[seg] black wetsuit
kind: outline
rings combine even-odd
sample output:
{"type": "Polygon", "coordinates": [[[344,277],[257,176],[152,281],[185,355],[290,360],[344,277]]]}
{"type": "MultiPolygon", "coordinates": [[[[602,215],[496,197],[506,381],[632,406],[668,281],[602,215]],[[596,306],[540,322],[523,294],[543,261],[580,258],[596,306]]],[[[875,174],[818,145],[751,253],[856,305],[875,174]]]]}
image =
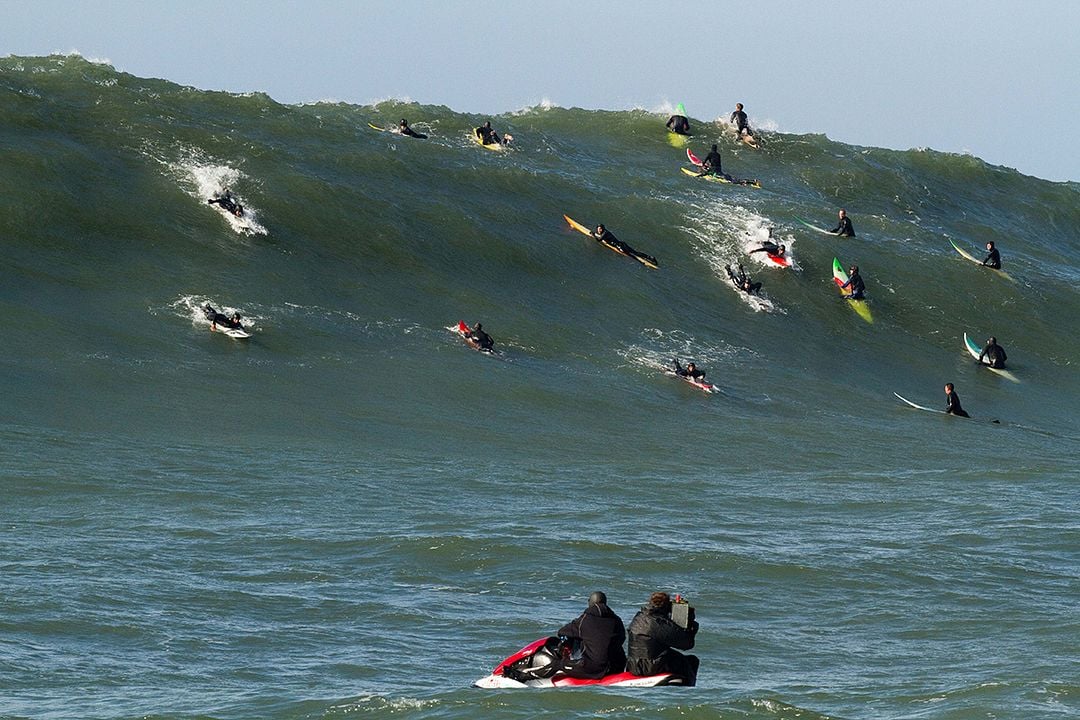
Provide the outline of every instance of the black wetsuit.
{"type": "Polygon", "coordinates": [[[841,289],[846,289],[850,287],[851,291],[849,298],[855,300],[864,298],[865,288],[865,284],[859,273],[856,272],[850,276],[848,281],[841,286],[841,289]]]}
{"type": "Polygon", "coordinates": [[[845,215],[842,219],[839,220],[838,226],[831,231],[833,233],[845,237],[854,237],[855,234],[852,223],[849,217],[845,215]]]}
{"type": "Polygon", "coordinates": [[[1002,347],[995,343],[987,345],[982,351],[978,358],[979,364],[983,362],[984,356],[988,361],[989,366],[996,369],[1001,369],[1005,368],[1005,363],[1007,359],[1007,355],[1002,347]]]}
{"type": "Polygon", "coordinates": [[[493,351],[494,347],[494,342],[490,335],[481,329],[472,329],[469,334],[469,338],[476,344],[479,349],[489,351],[493,351]]]}
{"type": "Polygon", "coordinates": [[[672,115],[665,125],[674,133],[682,135],[690,135],[690,125],[687,117],[680,115],[672,115]]]}
{"type": "Polygon", "coordinates": [[[638,252],[626,243],[620,240],[612,233],[605,228],[601,235],[597,235],[595,231],[592,234],[594,238],[617,249],[620,252],[634,258],[642,258],[654,264],[658,264],[655,258],[644,253],[638,252]]]}
{"type": "Polygon", "coordinates": [[[675,649],[688,650],[693,648],[698,627],[696,620],[689,628],[683,628],[677,624],[662,610],[646,605],[635,615],[628,628],[629,632],[627,671],[635,675],[642,676],[668,672],[685,678],[688,685],[695,684],[699,661],[696,656],[679,654],[675,649]]]}
{"type": "Polygon", "coordinates": [[[421,139],[426,139],[428,135],[417,133],[411,129],[407,124],[403,126],[399,125],[399,133],[411,137],[421,139]]]}
{"type": "Polygon", "coordinates": [[[706,373],[695,366],[695,370],[691,371],[687,368],[682,367],[676,359],[674,362],[674,371],[678,376],[692,379],[702,383],[706,373]]]}
{"type": "Polygon", "coordinates": [[[623,672],[626,664],[626,657],[623,647],[626,636],[623,622],[605,603],[591,605],[577,618],[566,625],[557,632],[561,636],[580,639],[582,643],[582,657],[573,664],[561,666],[560,670],[567,676],[581,678],[601,678],[608,674],[623,672]]]}
{"type": "Polygon", "coordinates": [[[999,270],[1001,269],[1001,264],[1000,253],[996,247],[989,251],[987,255],[982,262],[982,265],[999,270]]]}
{"type": "Polygon", "coordinates": [[[718,175],[722,175],[722,166],[720,153],[712,149],[702,162],[702,172],[705,173],[710,172],[718,175]]]}
{"type": "Polygon", "coordinates": [[[743,267],[739,265],[739,274],[735,274],[729,266],[725,266],[729,277],[736,287],[749,294],[758,294],[762,286],[762,282],[752,282],[751,278],[746,273],[743,267]]]}
{"type": "Polygon", "coordinates": [[[210,204],[217,204],[228,212],[238,217],[242,216],[244,212],[244,208],[239,202],[231,193],[226,191],[224,194],[217,195],[207,201],[210,204]]]}
{"type": "Polygon", "coordinates": [[[480,139],[482,144],[487,145],[501,143],[500,139],[496,132],[492,128],[482,126],[475,129],[476,136],[480,139]]]}
{"type": "Polygon", "coordinates": [[[770,241],[762,242],[762,247],[752,250],[747,254],[751,254],[757,252],[764,252],[773,255],[778,255],[780,251],[780,246],[770,241]]]}
{"type": "Polygon", "coordinates": [[[737,125],[737,132],[741,134],[745,130],[747,135],[752,135],[748,122],[746,113],[740,110],[736,110],[731,114],[730,121],[733,124],[737,125]]]}
{"type": "Polygon", "coordinates": [[[945,413],[955,415],[961,417],[970,418],[969,414],[961,408],[960,400],[957,393],[953,390],[947,394],[947,404],[945,413]]]}
{"type": "Polygon", "coordinates": [[[244,329],[241,322],[223,314],[215,310],[211,305],[207,304],[203,309],[206,317],[212,324],[226,327],[232,329],[244,329]]]}

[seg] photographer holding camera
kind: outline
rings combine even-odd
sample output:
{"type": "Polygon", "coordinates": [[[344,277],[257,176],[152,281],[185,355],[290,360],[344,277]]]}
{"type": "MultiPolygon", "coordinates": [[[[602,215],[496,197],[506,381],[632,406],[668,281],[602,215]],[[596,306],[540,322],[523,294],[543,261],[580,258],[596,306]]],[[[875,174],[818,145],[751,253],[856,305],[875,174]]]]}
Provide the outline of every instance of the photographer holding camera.
{"type": "Polygon", "coordinates": [[[699,658],[693,655],[684,655],[676,651],[693,649],[698,624],[694,619],[693,609],[687,605],[684,613],[679,613],[681,619],[685,618],[685,627],[672,619],[672,601],[667,592],[654,592],[648,601],[634,617],[629,626],[629,635],[627,671],[635,675],[644,676],[662,673],[671,673],[685,678],[687,685],[694,685],[699,664],[699,658]]]}

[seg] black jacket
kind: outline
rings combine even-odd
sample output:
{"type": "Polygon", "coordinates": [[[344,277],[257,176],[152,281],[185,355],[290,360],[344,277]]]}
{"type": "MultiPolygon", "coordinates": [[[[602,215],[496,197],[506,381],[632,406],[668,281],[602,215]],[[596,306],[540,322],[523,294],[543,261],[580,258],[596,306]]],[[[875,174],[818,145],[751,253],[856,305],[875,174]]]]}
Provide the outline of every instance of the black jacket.
{"type": "Polygon", "coordinates": [[[947,395],[947,404],[945,412],[948,414],[952,414],[961,417],[970,417],[968,413],[962,409],[959,398],[957,393],[954,390],[947,395]]]}
{"type": "Polygon", "coordinates": [[[627,671],[635,675],[643,676],[666,672],[681,672],[684,665],[681,655],[672,648],[687,650],[693,648],[698,626],[694,621],[689,629],[685,629],[678,625],[664,612],[646,605],[635,615],[629,626],[629,634],[627,671]]]}
{"type": "Polygon", "coordinates": [[[837,227],[832,230],[831,232],[838,235],[846,237],[854,237],[855,233],[850,218],[845,215],[844,219],[839,220],[837,227]]]}
{"type": "Polygon", "coordinates": [[[718,151],[711,151],[710,152],[703,161],[702,167],[717,174],[722,173],[722,160],[718,151]]]}
{"type": "Polygon", "coordinates": [[[626,636],[623,622],[605,603],[591,605],[577,618],[560,629],[558,634],[565,637],[582,639],[583,656],[575,666],[578,675],[588,675],[599,677],[612,673],[622,672],[626,664],[626,656],[622,647],[626,636]]]}
{"type": "Polygon", "coordinates": [[[1004,369],[1007,356],[1003,348],[999,345],[995,343],[986,345],[980,354],[978,360],[981,363],[984,357],[988,360],[988,364],[992,367],[998,369],[1004,369]]]}
{"type": "Polygon", "coordinates": [[[994,269],[1001,269],[1001,264],[1000,253],[995,246],[995,249],[990,250],[982,262],[983,265],[994,269]]]}

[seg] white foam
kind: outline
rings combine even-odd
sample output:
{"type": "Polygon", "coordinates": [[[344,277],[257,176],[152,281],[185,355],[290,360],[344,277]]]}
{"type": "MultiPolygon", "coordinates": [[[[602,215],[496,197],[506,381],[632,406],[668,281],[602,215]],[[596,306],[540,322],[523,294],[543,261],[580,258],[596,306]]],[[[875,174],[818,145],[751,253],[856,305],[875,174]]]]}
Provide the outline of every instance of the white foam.
{"type": "Polygon", "coordinates": [[[241,312],[244,328],[250,332],[256,327],[257,322],[260,318],[242,313],[238,308],[218,303],[208,296],[196,295],[185,295],[180,297],[171,304],[178,316],[190,319],[193,325],[209,328],[211,324],[203,309],[208,303],[220,313],[230,316],[234,313],[241,312]]]}
{"type": "Polygon", "coordinates": [[[223,217],[233,230],[239,234],[248,235],[268,235],[268,230],[257,220],[258,210],[243,198],[240,192],[235,193],[244,205],[244,216],[237,217],[217,205],[210,205],[207,200],[221,193],[227,188],[231,189],[247,179],[242,172],[227,165],[218,163],[207,157],[199,150],[188,149],[184,153],[185,157],[178,161],[167,161],[162,159],[150,148],[144,148],[144,154],[157,160],[167,167],[170,174],[186,186],[187,193],[223,217]]]}

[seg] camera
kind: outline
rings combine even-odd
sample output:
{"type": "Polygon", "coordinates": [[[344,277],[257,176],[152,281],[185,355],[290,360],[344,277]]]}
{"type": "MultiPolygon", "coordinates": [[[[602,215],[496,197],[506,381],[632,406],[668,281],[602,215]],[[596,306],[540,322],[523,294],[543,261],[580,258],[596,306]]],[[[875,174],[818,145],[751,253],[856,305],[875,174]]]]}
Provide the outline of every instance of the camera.
{"type": "Polygon", "coordinates": [[[684,629],[690,627],[695,619],[695,609],[682,597],[677,595],[671,606],[671,620],[684,629]]]}

